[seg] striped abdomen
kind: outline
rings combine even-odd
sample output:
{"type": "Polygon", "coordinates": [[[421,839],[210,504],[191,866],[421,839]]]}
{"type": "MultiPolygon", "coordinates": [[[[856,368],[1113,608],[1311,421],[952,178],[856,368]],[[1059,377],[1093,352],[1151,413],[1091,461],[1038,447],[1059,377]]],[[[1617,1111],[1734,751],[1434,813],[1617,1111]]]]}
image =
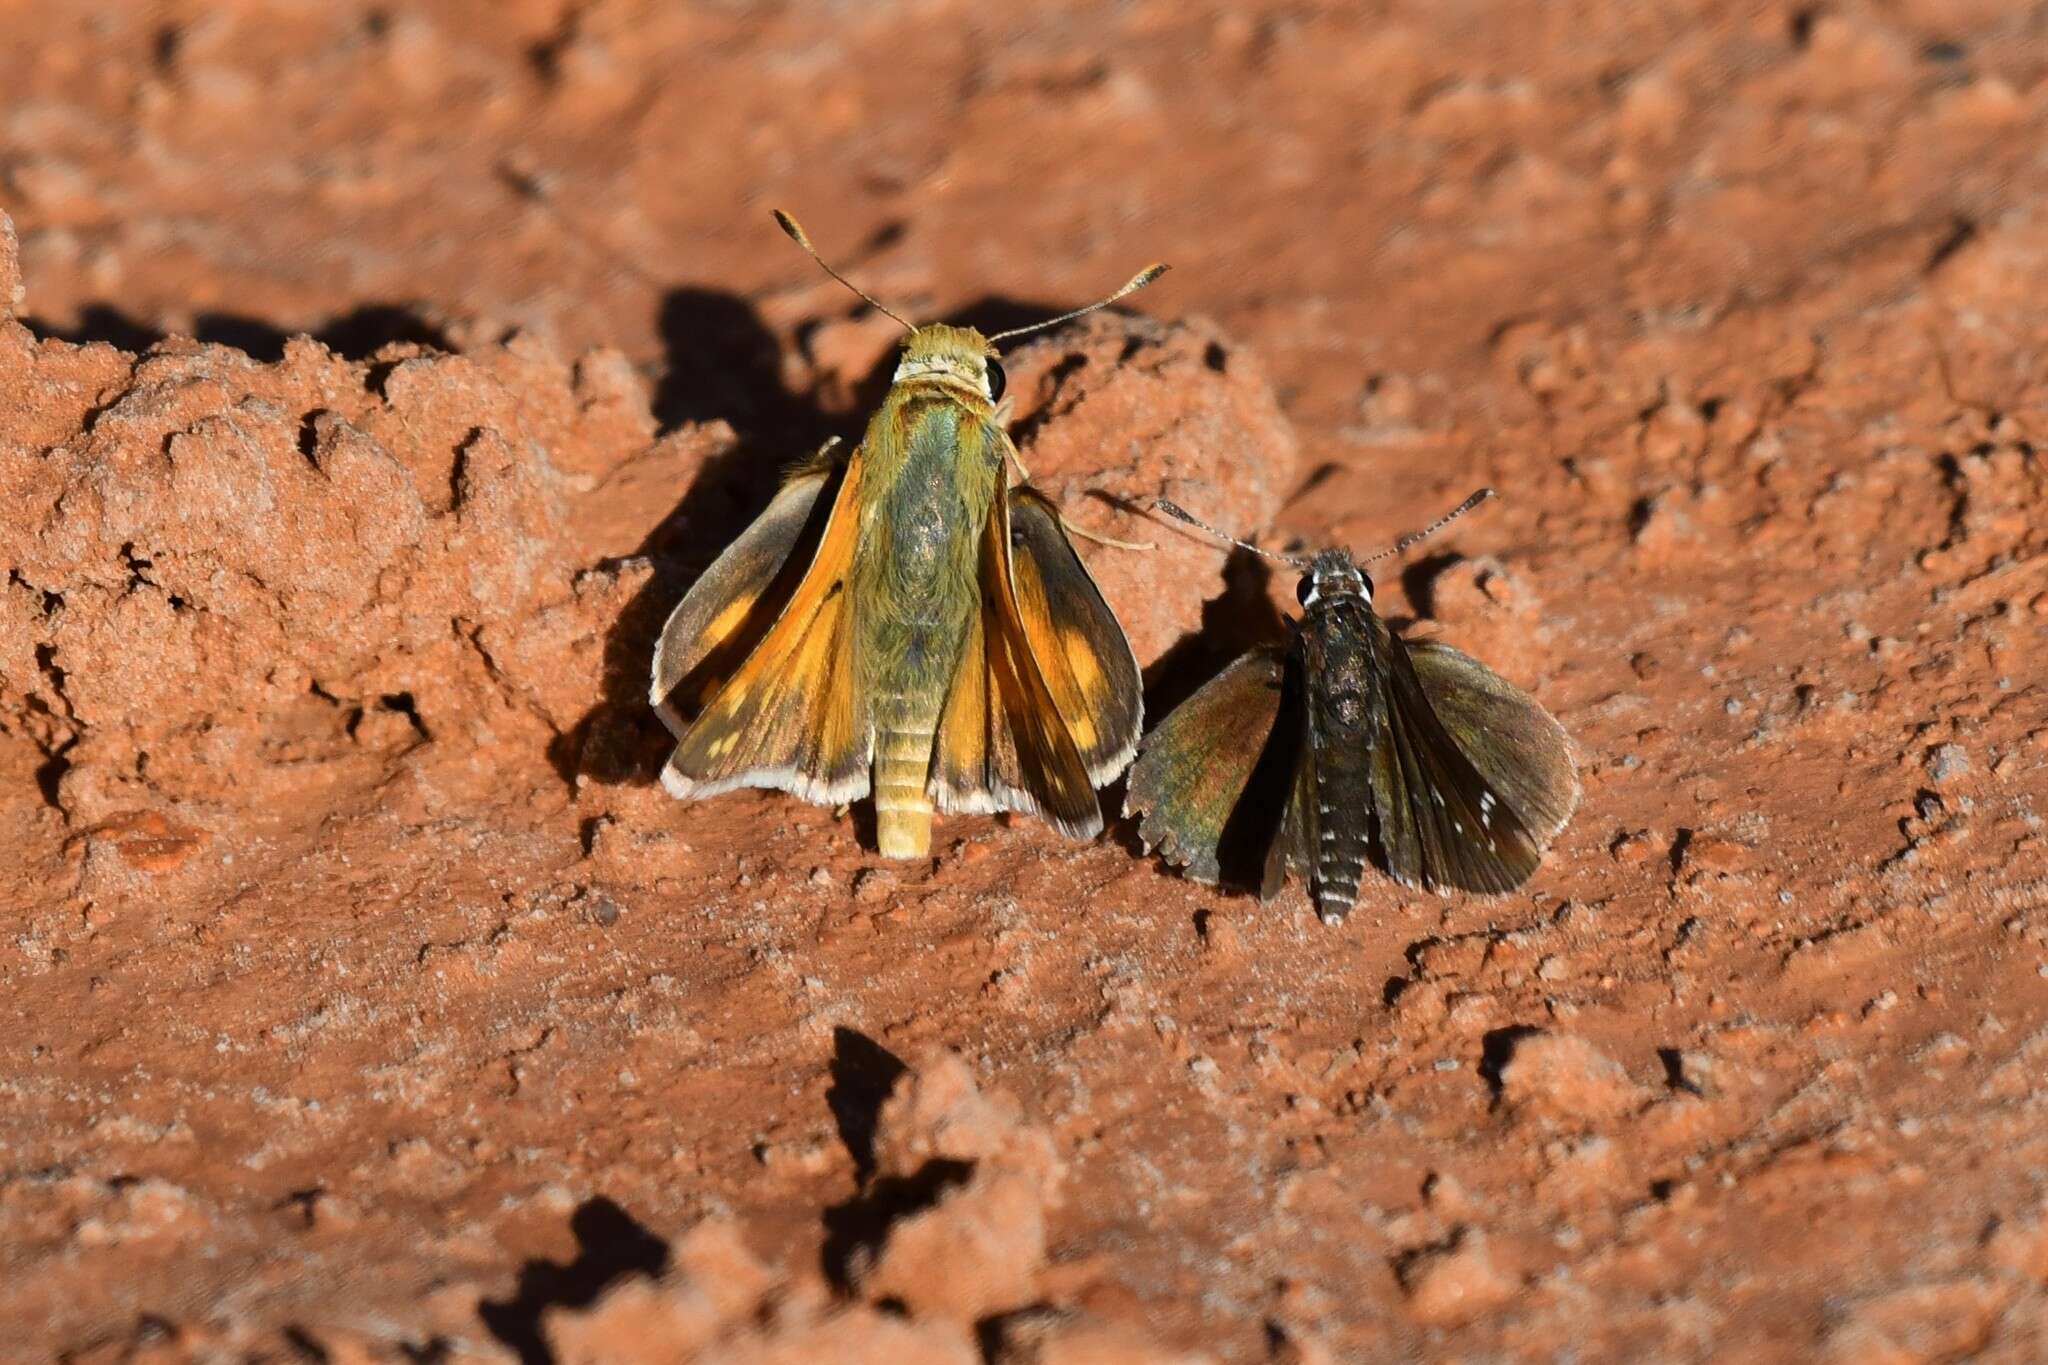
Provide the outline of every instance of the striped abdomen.
{"type": "Polygon", "coordinates": [[[1371,613],[1362,601],[1347,596],[1314,609],[1304,625],[1304,645],[1308,653],[1310,782],[1302,797],[1315,802],[1314,847],[1308,851],[1311,893],[1320,917],[1331,923],[1348,914],[1357,897],[1370,840],[1372,722],[1377,713],[1376,676],[1370,664],[1367,628],[1371,613]]]}
{"type": "Polygon", "coordinates": [[[905,858],[925,856],[929,850],[933,804],[927,790],[939,709],[931,696],[917,697],[899,695],[876,698],[873,791],[876,814],[878,850],[883,856],[905,858]]]}
{"type": "Polygon", "coordinates": [[[1309,738],[1314,751],[1312,797],[1316,804],[1316,845],[1311,854],[1311,890],[1319,915],[1328,922],[1343,918],[1355,904],[1366,859],[1370,824],[1370,751],[1362,729],[1325,727],[1319,715],[1309,738]]]}

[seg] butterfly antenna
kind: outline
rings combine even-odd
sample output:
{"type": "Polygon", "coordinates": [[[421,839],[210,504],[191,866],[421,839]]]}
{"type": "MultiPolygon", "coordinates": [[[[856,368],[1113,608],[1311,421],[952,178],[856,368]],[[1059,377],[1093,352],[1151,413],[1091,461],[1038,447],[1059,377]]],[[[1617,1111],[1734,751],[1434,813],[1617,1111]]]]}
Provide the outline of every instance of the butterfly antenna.
{"type": "Polygon", "coordinates": [[[783,210],[772,210],[775,220],[788,236],[794,241],[829,275],[878,311],[894,320],[910,331],[918,330],[915,325],[871,296],[826,262],[815,248],[798,222],[783,210]]]}
{"type": "Polygon", "coordinates": [[[1216,539],[1282,564],[1286,564],[1297,569],[1305,567],[1305,560],[1273,552],[1227,534],[1216,527],[1196,517],[1169,500],[1158,498],[1151,503],[1156,509],[1205,532],[1216,539]]]}
{"type": "Polygon", "coordinates": [[[1390,548],[1357,562],[1362,565],[1402,554],[1414,545],[1433,535],[1451,523],[1493,497],[1496,491],[1491,488],[1481,488],[1473,493],[1455,508],[1424,529],[1404,535],[1390,548]]]}
{"type": "Polygon", "coordinates": [[[1169,267],[1162,262],[1147,267],[1110,295],[1096,302],[1049,319],[998,333],[988,338],[991,343],[1045,329],[1104,308],[1145,287],[1167,272],[1169,267]]]}

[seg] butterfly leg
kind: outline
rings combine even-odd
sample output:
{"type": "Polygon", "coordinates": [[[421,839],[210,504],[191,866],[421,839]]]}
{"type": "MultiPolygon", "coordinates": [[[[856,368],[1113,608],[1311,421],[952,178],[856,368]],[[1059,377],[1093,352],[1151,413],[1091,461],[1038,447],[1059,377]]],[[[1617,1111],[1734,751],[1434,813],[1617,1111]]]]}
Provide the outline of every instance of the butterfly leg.
{"type": "Polygon", "coordinates": [[[1061,527],[1068,533],[1109,547],[1137,551],[1152,551],[1158,548],[1157,543],[1149,541],[1141,542],[1121,540],[1092,531],[1068,521],[1063,516],[1060,520],[1061,527]]]}
{"type": "MultiPolygon", "coordinates": [[[[1038,497],[1054,518],[1060,531],[1109,547],[1137,551],[1152,551],[1158,548],[1156,543],[1149,541],[1140,542],[1120,540],[1088,529],[1072,522],[1063,515],[1049,499],[1035,489],[1027,489],[1028,492],[1038,497]]],[[[1022,469],[1021,461],[1017,467],[1022,469]]]]}
{"type": "Polygon", "coordinates": [[[840,436],[834,435],[825,438],[812,454],[795,465],[790,472],[789,478],[809,473],[828,473],[838,461],[837,450],[844,443],[840,436]]]}

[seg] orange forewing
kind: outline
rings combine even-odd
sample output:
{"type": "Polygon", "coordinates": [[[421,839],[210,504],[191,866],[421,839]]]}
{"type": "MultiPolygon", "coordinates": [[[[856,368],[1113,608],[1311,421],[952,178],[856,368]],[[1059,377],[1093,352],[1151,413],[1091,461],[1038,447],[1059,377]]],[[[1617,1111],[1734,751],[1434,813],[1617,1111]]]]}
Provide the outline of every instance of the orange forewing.
{"type": "Polygon", "coordinates": [[[861,459],[857,450],[844,472],[815,555],[787,605],[682,735],[662,779],[678,795],[703,796],[741,786],[773,786],[821,803],[849,800],[867,792],[869,726],[855,684],[847,588],[856,542],[861,459]]]}
{"type": "Polygon", "coordinates": [[[770,631],[790,602],[816,556],[825,515],[835,503],[840,471],[828,458],[818,458],[791,472],[761,515],[703,573],[671,614],[656,648],[650,701],[678,737],[770,631]]]}
{"type": "Polygon", "coordinates": [[[1130,762],[1142,727],[1142,680],[1128,640],[1066,536],[1056,506],[1033,489],[1022,487],[1009,489],[1011,579],[1020,631],[1094,783],[1112,782],[1130,762]]]}
{"type": "Polygon", "coordinates": [[[961,811],[1016,810],[1041,814],[1065,833],[1083,838],[1101,830],[1101,816],[1090,775],[1027,636],[1012,579],[1008,501],[998,501],[984,533],[980,571],[981,608],[971,629],[939,726],[931,790],[941,809],[961,811]]]}

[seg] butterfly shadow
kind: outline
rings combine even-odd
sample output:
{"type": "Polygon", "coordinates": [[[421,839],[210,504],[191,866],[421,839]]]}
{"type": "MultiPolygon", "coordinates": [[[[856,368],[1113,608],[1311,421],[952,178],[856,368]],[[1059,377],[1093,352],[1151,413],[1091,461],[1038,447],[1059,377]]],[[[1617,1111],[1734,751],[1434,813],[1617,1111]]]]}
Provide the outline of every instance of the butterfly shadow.
{"type": "Polygon", "coordinates": [[[880,1110],[908,1066],[875,1040],[852,1028],[840,1027],[834,1029],[834,1053],[830,1070],[832,1084],[825,1098],[855,1165],[858,1188],[852,1197],[826,1210],[820,1255],[823,1274],[840,1291],[852,1291],[855,1265],[862,1252],[881,1246],[896,1223],[934,1205],[950,1190],[968,1181],[974,1169],[971,1162],[942,1158],[929,1159],[908,1175],[878,1173],[874,1145],[880,1110]]]}
{"type": "Polygon", "coordinates": [[[576,1242],[576,1256],[564,1263],[535,1259],[525,1262],[510,1298],[484,1301],[477,1311],[484,1328],[525,1365],[549,1365],[555,1358],[542,1332],[544,1318],[549,1308],[587,1308],[613,1283],[633,1273],[657,1278],[668,1268],[670,1245],[612,1200],[599,1196],[585,1201],[572,1212],[568,1226],[576,1242]]]}
{"type": "Polygon", "coordinates": [[[1406,630],[1419,622],[1433,618],[1436,605],[1435,598],[1436,586],[1448,571],[1465,562],[1465,557],[1451,551],[1419,557],[1403,566],[1400,575],[1403,592],[1413,612],[1412,618],[1387,618],[1397,630],[1406,630]]]}
{"type": "Polygon", "coordinates": [[[1221,566],[1222,591],[1202,604],[1199,628],[1180,637],[1143,672],[1146,716],[1162,719],[1244,653],[1256,647],[1284,643],[1289,637],[1289,622],[1271,600],[1272,566],[1258,555],[1240,548],[1232,550],[1221,566]]]}
{"type": "Polygon", "coordinates": [[[654,648],[667,616],[723,549],[768,505],[785,471],[843,426],[843,419],[824,410],[812,395],[791,391],[782,380],[781,343],[750,302],[736,294],[696,285],[668,290],[659,305],[657,324],[666,360],[653,395],[653,409],[662,435],[689,424],[723,420],[737,439],[703,464],[675,506],[649,531],[632,553],[649,561],[653,572],[621,610],[605,639],[600,699],[549,745],[549,760],[567,783],[587,779],[609,784],[647,785],[655,781],[673,741],[646,699],[654,648]]]}

